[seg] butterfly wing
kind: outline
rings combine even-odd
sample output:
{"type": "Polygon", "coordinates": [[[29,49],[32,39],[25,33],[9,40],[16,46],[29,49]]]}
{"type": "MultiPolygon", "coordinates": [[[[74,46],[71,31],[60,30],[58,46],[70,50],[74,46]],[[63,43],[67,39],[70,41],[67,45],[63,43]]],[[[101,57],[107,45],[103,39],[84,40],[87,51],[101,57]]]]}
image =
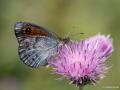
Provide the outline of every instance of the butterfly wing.
{"type": "Polygon", "coordinates": [[[48,64],[49,59],[56,54],[57,51],[58,41],[57,37],[53,34],[49,32],[43,28],[34,24],[22,22],[19,22],[15,24],[15,33],[19,43],[19,50],[18,48],[20,58],[23,62],[24,63],[29,66],[32,67],[44,66],[48,64]]]}

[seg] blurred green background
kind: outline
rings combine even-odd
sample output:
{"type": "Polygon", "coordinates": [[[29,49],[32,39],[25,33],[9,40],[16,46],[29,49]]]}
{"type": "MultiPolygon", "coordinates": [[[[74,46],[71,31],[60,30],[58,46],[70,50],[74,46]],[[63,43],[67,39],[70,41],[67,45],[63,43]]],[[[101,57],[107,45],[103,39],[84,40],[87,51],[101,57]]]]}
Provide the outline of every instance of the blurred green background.
{"type": "Polygon", "coordinates": [[[18,54],[18,43],[14,34],[14,24],[18,21],[25,21],[34,23],[42,26],[53,32],[57,33],[59,36],[64,37],[70,35],[68,34],[77,33],[82,33],[80,32],[86,33],[83,35],[78,35],[70,38],[80,40],[81,38],[85,38],[96,34],[100,32],[100,33],[107,34],[105,35],[110,34],[114,41],[114,48],[115,50],[112,56],[108,59],[107,64],[113,67],[108,71],[108,72],[103,80],[101,80],[97,86],[86,86],[84,90],[120,90],[120,48],[119,50],[120,42],[120,0],[0,0],[0,90],[77,90],[77,88],[73,85],[69,85],[67,80],[60,81],[54,79],[59,77],[59,76],[51,74],[51,69],[45,68],[32,69],[24,65],[20,60],[18,54]]]}

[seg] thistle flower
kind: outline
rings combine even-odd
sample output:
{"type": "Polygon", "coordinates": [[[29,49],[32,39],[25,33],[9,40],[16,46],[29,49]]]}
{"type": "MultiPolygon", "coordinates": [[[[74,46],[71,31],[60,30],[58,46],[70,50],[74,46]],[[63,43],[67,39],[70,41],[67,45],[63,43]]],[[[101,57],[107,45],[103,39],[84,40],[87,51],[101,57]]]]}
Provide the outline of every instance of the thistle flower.
{"type": "Polygon", "coordinates": [[[83,86],[87,84],[96,84],[96,82],[103,78],[104,74],[107,70],[108,68],[105,63],[106,59],[110,56],[113,51],[112,41],[109,36],[101,35],[102,34],[98,34],[88,39],[80,41],[81,42],[74,41],[70,41],[70,43],[68,44],[62,44],[58,49],[58,56],[52,60],[51,59],[50,64],[53,68],[55,73],[58,74],[62,75],[62,76],[67,78],[68,79],[74,84],[78,86],[83,86]]]}

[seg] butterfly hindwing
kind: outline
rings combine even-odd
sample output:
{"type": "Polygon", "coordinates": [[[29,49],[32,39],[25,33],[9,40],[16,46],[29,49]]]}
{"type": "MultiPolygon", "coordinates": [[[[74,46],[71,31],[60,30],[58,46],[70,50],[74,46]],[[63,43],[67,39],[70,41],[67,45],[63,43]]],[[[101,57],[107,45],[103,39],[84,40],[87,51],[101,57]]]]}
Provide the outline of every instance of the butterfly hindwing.
{"type": "Polygon", "coordinates": [[[19,54],[22,61],[26,64],[32,67],[44,66],[45,65],[49,62],[48,61],[52,55],[54,55],[57,51],[57,44],[52,38],[44,37],[45,38],[41,37],[28,37],[23,41],[22,41],[19,47],[19,54]]]}
{"type": "Polygon", "coordinates": [[[15,33],[19,43],[19,55],[22,61],[27,65],[31,67],[45,66],[48,62],[51,57],[56,54],[57,50],[58,39],[53,34],[48,32],[48,31],[43,28],[33,24],[20,22],[18,23],[16,23],[15,28],[15,33]]]}

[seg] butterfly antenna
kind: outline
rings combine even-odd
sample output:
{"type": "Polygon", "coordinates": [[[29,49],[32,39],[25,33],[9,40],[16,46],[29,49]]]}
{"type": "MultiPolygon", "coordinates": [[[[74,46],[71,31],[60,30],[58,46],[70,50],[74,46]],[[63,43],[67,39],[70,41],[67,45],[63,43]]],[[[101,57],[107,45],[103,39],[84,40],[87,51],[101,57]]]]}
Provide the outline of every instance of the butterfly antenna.
{"type": "Polygon", "coordinates": [[[72,33],[72,30],[68,32],[68,34],[67,35],[66,34],[64,38],[67,38],[72,36],[72,37],[77,35],[81,35],[86,33],[81,32],[81,33],[72,33]],[[72,33],[72,34],[71,34],[72,33]]]}
{"type": "Polygon", "coordinates": [[[69,37],[73,37],[77,35],[82,35],[86,33],[72,33],[74,34],[70,34],[69,37]]]}

